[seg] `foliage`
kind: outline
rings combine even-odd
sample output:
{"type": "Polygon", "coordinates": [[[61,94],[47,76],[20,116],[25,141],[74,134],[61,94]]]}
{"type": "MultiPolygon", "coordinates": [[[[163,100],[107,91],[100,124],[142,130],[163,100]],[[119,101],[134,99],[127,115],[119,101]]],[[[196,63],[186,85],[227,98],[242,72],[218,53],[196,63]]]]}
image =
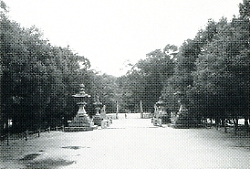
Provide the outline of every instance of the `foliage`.
{"type": "Polygon", "coordinates": [[[125,75],[118,78],[105,74],[100,75],[95,70],[91,70],[91,65],[88,59],[75,53],[68,47],[52,46],[48,40],[44,40],[42,34],[35,26],[24,28],[14,21],[9,20],[7,16],[8,8],[4,2],[0,0],[0,36],[1,40],[0,49],[1,53],[0,57],[1,103],[1,129],[9,118],[13,119],[13,131],[20,131],[31,129],[35,129],[59,125],[74,117],[77,111],[76,100],[71,96],[79,91],[79,84],[84,83],[86,87],[86,92],[92,96],[88,101],[86,108],[91,117],[95,114],[95,109],[92,103],[96,101],[97,95],[106,107],[107,113],[117,112],[117,104],[120,112],[139,112],[139,104],[142,100],[144,111],[152,112],[160,96],[165,100],[170,111],[177,112],[181,103],[186,105],[190,114],[198,119],[205,118],[212,118],[218,121],[227,118],[237,118],[242,117],[249,120],[249,107],[250,103],[249,94],[250,84],[249,80],[250,70],[250,64],[249,7],[249,0],[244,0],[239,5],[239,17],[233,17],[230,22],[225,18],[221,18],[218,23],[210,19],[205,28],[200,30],[193,39],[188,39],[179,47],[168,44],[162,49],[157,49],[146,54],[146,58],[138,61],[125,75]]]}
{"type": "Polygon", "coordinates": [[[172,53],[176,51],[177,47],[173,45],[167,45],[163,51],[157,49],[151,52],[146,55],[146,59],[143,59],[136,63],[128,73],[125,78],[126,81],[123,87],[124,93],[124,97],[126,97],[127,104],[127,108],[133,111],[139,111],[139,106],[140,99],[143,103],[144,110],[149,111],[153,111],[153,107],[155,103],[161,95],[164,84],[169,76],[173,75],[174,69],[174,59],[172,53]]]}
{"type": "Polygon", "coordinates": [[[101,74],[103,75],[94,75],[90,78],[93,78],[89,81],[92,83],[92,88],[91,88],[93,99],[92,101],[95,102],[97,97],[99,97],[100,101],[104,107],[105,104],[106,109],[106,113],[115,113],[116,111],[116,102],[120,100],[118,96],[119,93],[117,84],[116,83],[117,78],[113,76],[105,74],[101,74]]]}
{"type": "Polygon", "coordinates": [[[216,32],[211,42],[204,46],[203,51],[199,56],[195,63],[197,67],[196,71],[193,72],[195,82],[194,86],[197,90],[200,96],[198,100],[201,106],[205,104],[200,102],[205,102],[209,105],[204,106],[205,110],[203,115],[221,118],[245,116],[248,110],[249,95],[249,52],[246,50],[249,48],[247,32],[247,28],[235,19],[229,24],[225,18],[222,18],[216,25],[216,32]]]}
{"type": "Polygon", "coordinates": [[[57,125],[62,122],[62,117],[70,117],[75,113],[74,102],[71,95],[78,91],[77,90],[78,86],[76,84],[84,83],[83,75],[87,73],[90,66],[88,59],[73,53],[69,47],[64,48],[51,46],[48,41],[42,38],[42,33],[36,28],[34,26],[30,28],[21,28],[19,24],[13,21],[11,21],[4,15],[1,19],[1,61],[2,65],[1,90],[2,88],[1,97],[2,113],[4,121],[10,118],[13,120],[13,130],[35,129],[43,127],[57,125]],[[84,63],[84,68],[80,69],[79,62],[84,63]]]}
{"type": "Polygon", "coordinates": [[[179,103],[185,104],[188,109],[190,115],[194,116],[198,119],[205,118],[213,118],[217,121],[229,118],[235,118],[244,117],[246,120],[249,119],[249,106],[250,102],[249,95],[250,56],[249,45],[249,15],[249,1],[245,0],[239,4],[239,17],[234,16],[229,23],[226,18],[221,18],[219,22],[210,19],[205,29],[201,29],[193,39],[188,39],[179,47],[179,51],[171,56],[167,52],[171,49],[177,50],[177,47],[168,44],[163,50],[157,49],[147,54],[146,59],[138,61],[131,69],[126,76],[122,77],[124,81],[123,90],[130,93],[128,99],[138,103],[140,99],[146,104],[145,109],[149,110],[161,95],[165,100],[169,109],[174,112],[178,111],[179,103]]]}
{"type": "Polygon", "coordinates": [[[248,19],[249,21],[250,13],[250,4],[249,0],[244,0],[242,1],[244,2],[239,4],[239,8],[240,18],[243,19],[248,19]]]}

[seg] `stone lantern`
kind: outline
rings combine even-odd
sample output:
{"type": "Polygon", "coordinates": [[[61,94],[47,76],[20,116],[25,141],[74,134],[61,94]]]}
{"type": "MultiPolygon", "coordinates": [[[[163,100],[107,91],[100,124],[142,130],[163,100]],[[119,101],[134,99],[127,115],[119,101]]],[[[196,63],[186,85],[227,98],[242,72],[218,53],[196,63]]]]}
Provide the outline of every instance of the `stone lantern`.
{"type": "Polygon", "coordinates": [[[198,125],[198,121],[197,120],[193,115],[189,113],[187,108],[186,107],[185,100],[186,100],[185,96],[186,97],[184,93],[179,91],[178,91],[174,94],[178,96],[178,102],[180,105],[179,111],[178,111],[176,116],[175,117],[174,119],[173,117],[173,123],[175,127],[185,127],[189,128],[190,127],[194,127],[198,125]]]}
{"type": "Polygon", "coordinates": [[[161,96],[160,98],[159,96],[159,100],[156,103],[154,109],[155,107],[154,117],[153,115],[152,122],[155,126],[156,125],[162,126],[162,124],[166,124],[170,122],[170,117],[168,111],[167,113],[166,103],[161,96]]]}
{"type": "Polygon", "coordinates": [[[78,111],[76,115],[72,121],[69,121],[69,127],[65,127],[65,131],[84,131],[93,130],[94,126],[92,120],[91,120],[86,112],[85,108],[84,108],[87,103],[86,104],[85,99],[91,97],[91,96],[85,93],[85,87],[82,83],[80,86],[80,92],[74,95],[71,95],[78,100],[80,101],[76,103],[79,107],[78,111]]]}
{"type": "Polygon", "coordinates": [[[104,118],[103,113],[100,113],[101,108],[102,104],[99,100],[99,95],[98,97],[97,95],[96,100],[93,104],[95,107],[96,113],[93,119],[94,124],[100,126],[102,125],[102,121],[103,121],[105,117],[104,118]]]}
{"type": "Polygon", "coordinates": [[[159,101],[156,102],[156,106],[158,111],[160,112],[164,111],[165,107],[166,109],[166,104],[163,100],[162,97],[159,97],[159,101]]]}
{"type": "Polygon", "coordinates": [[[96,115],[99,115],[100,113],[101,108],[102,104],[99,100],[99,96],[96,97],[96,102],[93,103],[93,104],[95,107],[96,111],[96,115]]]}

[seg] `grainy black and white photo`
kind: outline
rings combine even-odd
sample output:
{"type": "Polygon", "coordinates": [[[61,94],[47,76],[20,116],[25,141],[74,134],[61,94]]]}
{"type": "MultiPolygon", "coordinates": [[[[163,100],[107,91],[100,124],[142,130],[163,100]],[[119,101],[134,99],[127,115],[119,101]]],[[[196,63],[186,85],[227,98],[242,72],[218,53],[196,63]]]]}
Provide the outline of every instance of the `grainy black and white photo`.
{"type": "Polygon", "coordinates": [[[250,0],[0,0],[0,169],[30,168],[30,169],[199,169],[250,169],[250,0]]]}

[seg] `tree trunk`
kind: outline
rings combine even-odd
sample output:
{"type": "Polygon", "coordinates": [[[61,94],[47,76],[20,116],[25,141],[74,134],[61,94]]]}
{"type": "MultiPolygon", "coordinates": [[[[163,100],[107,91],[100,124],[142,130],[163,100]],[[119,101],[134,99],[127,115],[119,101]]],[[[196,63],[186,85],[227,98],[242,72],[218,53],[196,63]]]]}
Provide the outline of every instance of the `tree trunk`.
{"type": "Polygon", "coordinates": [[[142,100],[140,100],[140,108],[141,118],[143,118],[143,113],[142,100]]]}
{"type": "Polygon", "coordinates": [[[237,117],[233,119],[234,123],[234,134],[237,135],[238,127],[238,117],[237,117]]]}
{"type": "Polygon", "coordinates": [[[249,118],[245,117],[244,120],[244,124],[247,131],[248,133],[250,129],[249,127],[249,123],[248,122],[249,118]]]}
{"type": "Polygon", "coordinates": [[[222,127],[224,127],[225,134],[226,132],[227,134],[227,130],[226,119],[222,119],[222,127]]]}
{"type": "MultiPolygon", "coordinates": [[[[2,117],[3,119],[2,108],[2,104],[1,99],[2,95],[1,92],[2,94],[1,90],[2,84],[1,86],[2,82],[1,84],[2,80],[1,82],[2,74],[2,69],[0,64],[0,138],[2,135],[3,120],[2,117]]],[[[1,60],[1,55],[0,57],[0,62],[1,60]]]]}
{"type": "Polygon", "coordinates": [[[216,127],[217,131],[219,127],[219,119],[217,118],[215,118],[216,127]]]}
{"type": "Polygon", "coordinates": [[[116,111],[116,119],[118,119],[119,107],[118,102],[117,100],[116,111]]]}

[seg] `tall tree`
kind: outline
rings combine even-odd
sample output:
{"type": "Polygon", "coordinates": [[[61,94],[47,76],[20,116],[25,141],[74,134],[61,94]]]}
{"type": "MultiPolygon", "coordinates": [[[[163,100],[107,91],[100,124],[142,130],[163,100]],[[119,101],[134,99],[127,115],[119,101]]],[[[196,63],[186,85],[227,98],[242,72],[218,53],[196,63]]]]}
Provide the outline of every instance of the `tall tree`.
{"type": "MultiPolygon", "coordinates": [[[[7,11],[7,7],[5,3],[1,0],[0,1],[0,21],[1,23],[3,19],[6,18],[5,14],[7,11]]],[[[0,136],[2,131],[3,130],[1,130],[3,126],[2,127],[3,122],[2,111],[2,104],[1,100],[2,88],[0,84],[0,136]]],[[[3,73],[2,68],[2,49],[0,45],[0,81],[1,83],[3,73]]],[[[2,28],[1,26],[0,32],[2,32],[2,28]]]]}
{"type": "MultiPolygon", "coordinates": [[[[173,75],[174,69],[174,65],[173,63],[174,59],[171,54],[177,50],[177,47],[173,45],[166,45],[163,51],[159,49],[154,50],[146,55],[146,59],[143,59],[137,62],[132,69],[127,75],[127,83],[128,89],[132,92],[131,95],[127,96],[130,103],[135,102],[139,104],[140,100],[142,100],[144,110],[148,111],[152,111],[155,103],[162,94],[162,90],[164,85],[169,77],[173,75]]],[[[126,93],[125,96],[129,94],[126,93]]]]}
{"type": "Polygon", "coordinates": [[[1,17],[1,62],[2,67],[1,90],[2,88],[1,96],[2,100],[1,104],[4,109],[3,114],[6,122],[7,118],[13,118],[13,130],[37,129],[49,125],[57,125],[61,123],[61,118],[66,115],[73,113],[74,108],[67,105],[72,103],[71,95],[77,91],[77,84],[83,83],[85,78],[84,74],[88,74],[88,70],[90,67],[90,63],[88,59],[72,52],[72,50],[68,47],[64,48],[51,46],[48,41],[43,39],[42,33],[35,27],[25,28],[21,28],[19,24],[13,21],[11,21],[6,17],[1,17]],[[83,65],[81,70],[79,65],[80,61],[83,65]]]}
{"type": "Polygon", "coordinates": [[[249,21],[250,15],[250,4],[249,0],[244,0],[242,1],[244,2],[239,4],[239,8],[240,18],[243,19],[248,19],[249,21]]]}
{"type": "Polygon", "coordinates": [[[222,120],[228,117],[233,117],[235,118],[248,116],[248,108],[249,92],[249,53],[247,52],[248,48],[248,36],[245,36],[246,28],[240,24],[235,23],[235,21],[228,23],[226,18],[222,18],[216,25],[216,33],[213,38],[203,49],[203,53],[199,57],[196,62],[197,69],[193,73],[195,77],[194,80],[195,82],[194,87],[198,90],[196,92],[199,96],[200,105],[205,105],[202,107],[206,108],[206,116],[208,116],[222,120]],[[213,114],[209,113],[213,111],[213,114]]]}

